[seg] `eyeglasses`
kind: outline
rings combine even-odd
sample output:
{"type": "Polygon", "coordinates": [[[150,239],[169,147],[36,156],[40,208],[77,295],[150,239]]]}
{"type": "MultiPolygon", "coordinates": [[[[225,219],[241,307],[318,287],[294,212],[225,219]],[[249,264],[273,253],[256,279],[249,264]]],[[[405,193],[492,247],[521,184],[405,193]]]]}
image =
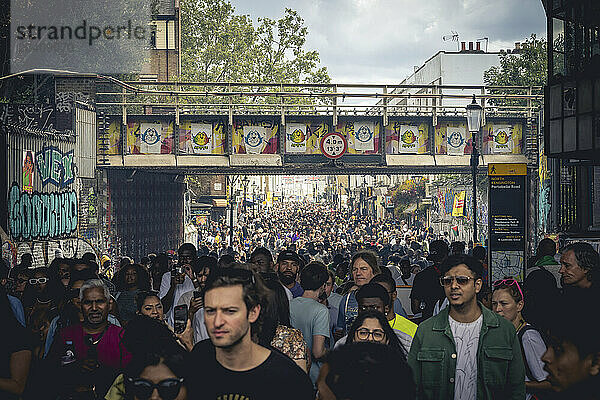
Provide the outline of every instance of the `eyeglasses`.
{"type": "Polygon", "coordinates": [[[455,279],[460,286],[464,286],[471,280],[476,278],[465,276],[446,276],[441,278],[440,279],[440,284],[443,286],[447,287],[451,286],[455,279]]]}
{"type": "Polygon", "coordinates": [[[40,283],[38,284],[43,284],[47,283],[49,279],[47,278],[31,278],[33,279],[29,279],[29,284],[34,285],[40,283]]]}
{"type": "Polygon", "coordinates": [[[374,311],[383,312],[382,308],[378,305],[375,304],[371,305],[363,305],[358,307],[360,311],[370,311],[370,310],[374,311]]]}
{"type": "Polygon", "coordinates": [[[356,330],[357,337],[361,340],[368,340],[369,336],[371,336],[372,337],[374,341],[379,342],[384,340],[385,338],[385,333],[384,331],[380,329],[376,329],[372,331],[366,328],[360,328],[356,330]]]}
{"type": "Polygon", "coordinates": [[[145,379],[139,378],[134,379],[132,378],[127,378],[127,392],[132,394],[132,395],[141,400],[148,400],[152,395],[155,388],[163,400],[174,400],[178,395],[185,378],[171,378],[163,380],[155,384],[145,379]]]}
{"type": "Polygon", "coordinates": [[[521,296],[521,299],[524,300],[524,296],[521,288],[518,282],[513,278],[505,278],[507,279],[498,280],[492,283],[494,288],[498,288],[502,286],[509,287],[515,284],[518,289],[521,296]]]}

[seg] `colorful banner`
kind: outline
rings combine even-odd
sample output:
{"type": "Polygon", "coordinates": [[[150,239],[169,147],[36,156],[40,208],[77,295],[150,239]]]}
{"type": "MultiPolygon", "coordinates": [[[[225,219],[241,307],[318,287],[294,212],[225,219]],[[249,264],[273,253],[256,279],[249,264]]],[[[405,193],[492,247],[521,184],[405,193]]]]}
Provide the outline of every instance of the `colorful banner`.
{"type": "Polygon", "coordinates": [[[247,154],[260,154],[264,149],[266,145],[266,128],[262,126],[252,125],[247,126],[243,126],[243,139],[245,146],[247,154]]]}
{"type": "Polygon", "coordinates": [[[23,186],[23,192],[32,193],[33,189],[34,175],[35,165],[33,151],[29,150],[23,150],[22,182],[23,186]]]}
{"type": "Polygon", "coordinates": [[[452,212],[452,216],[455,217],[460,217],[464,216],[464,211],[466,192],[464,191],[460,191],[454,195],[454,199],[452,212]]]}
{"type": "Polygon", "coordinates": [[[354,127],[355,149],[363,151],[374,151],[375,124],[369,121],[358,121],[354,123],[354,127]]]}
{"type": "Polygon", "coordinates": [[[399,134],[398,147],[398,153],[410,153],[414,154],[418,153],[419,145],[419,139],[420,135],[418,126],[408,125],[401,125],[399,134]]]}
{"type": "Polygon", "coordinates": [[[512,153],[513,148],[512,131],[512,126],[504,125],[494,125],[493,132],[492,153],[496,154],[503,153],[512,153]]]}
{"type": "Polygon", "coordinates": [[[446,135],[447,141],[447,155],[464,155],[464,151],[467,141],[464,127],[454,127],[448,126],[446,135]]]}
{"type": "Polygon", "coordinates": [[[140,152],[143,154],[161,154],[162,134],[161,136],[162,127],[160,123],[140,123],[140,152]]]}
{"type": "Polygon", "coordinates": [[[202,123],[191,123],[191,139],[192,149],[194,154],[211,154],[213,147],[213,131],[212,124],[202,123]]]}
{"type": "Polygon", "coordinates": [[[286,125],[286,153],[305,153],[307,145],[307,128],[305,124],[295,123],[290,123],[286,125]]]}

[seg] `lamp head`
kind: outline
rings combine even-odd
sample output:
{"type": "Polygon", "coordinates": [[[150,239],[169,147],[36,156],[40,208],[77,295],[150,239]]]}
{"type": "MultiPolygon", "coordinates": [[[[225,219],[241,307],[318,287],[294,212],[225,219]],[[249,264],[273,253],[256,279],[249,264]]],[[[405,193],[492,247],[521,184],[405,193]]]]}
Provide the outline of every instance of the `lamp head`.
{"type": "Polygon", "coordinates": [[[481,126],[482,107],[476,102],[475,94],[473,94],[473,98],[472,102],[466,108],[467,118],[467,122],[468,128],[470,132],[477,132],[480,130],[481,126]]]}

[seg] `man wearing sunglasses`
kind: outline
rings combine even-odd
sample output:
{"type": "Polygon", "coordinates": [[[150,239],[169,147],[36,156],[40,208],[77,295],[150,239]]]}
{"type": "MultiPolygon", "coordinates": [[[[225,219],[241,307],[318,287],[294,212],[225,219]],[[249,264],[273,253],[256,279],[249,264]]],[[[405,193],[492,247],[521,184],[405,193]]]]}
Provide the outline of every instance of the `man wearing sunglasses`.
{"type": "Polygon", "coordinates": [[[198,343],[190,354],[189,377],[189,399],[254,399],[269,400],[284,399],[310,400],[314,399],[313,387],[309,378],[292,360],[283,355],[262,346],[251,339],[256,336],[262,307],[266,304],[267,290],[259,276],[248,270],[230,268],[220,270],[209,278],[204,296],[205,316],[205,323],[210,339],[198,343]]]}
{"type": "Polygon", "coordinates": [[[513,324],[484,307],[476,298],[483,285],[481,277],[483,266],[478,260],[466,255],[451,255],[441,266],[441,275],[440,282],[450,305],[437,315],[423,322],[417,329],[408,358],[409,364],[413,370],[419,399],[466,399],[470,400],[503,399],[525,399],[525,371],[520,346],[513,324]]]}

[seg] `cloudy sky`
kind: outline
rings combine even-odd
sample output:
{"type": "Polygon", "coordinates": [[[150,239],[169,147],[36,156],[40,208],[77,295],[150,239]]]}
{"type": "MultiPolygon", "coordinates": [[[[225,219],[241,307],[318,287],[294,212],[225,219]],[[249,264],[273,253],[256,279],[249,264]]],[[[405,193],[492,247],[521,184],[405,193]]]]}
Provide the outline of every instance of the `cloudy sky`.
{"type": "Polygon", "coordinates": [[[461,41],[473,41],[485,37],[489,38],[489,52],[514,47],[514,42],[522,41],[533,33],[546,37],[545,15],[541,0],[230,0],[238,14],[249,14],[255,22],[257,17],[264,16],[276,19],[281,17],[286,7],[297,10],[304,19],[309,31],[306,49],[316,49],[320,53],[322,65],[327,66],[334,83],[398,83],[412,72],[414,66],[419,66],[440,50],[456,51],[456,42],[442,40],[443,35],[451,35],[451,31],[458,32],[461,41]]]}

